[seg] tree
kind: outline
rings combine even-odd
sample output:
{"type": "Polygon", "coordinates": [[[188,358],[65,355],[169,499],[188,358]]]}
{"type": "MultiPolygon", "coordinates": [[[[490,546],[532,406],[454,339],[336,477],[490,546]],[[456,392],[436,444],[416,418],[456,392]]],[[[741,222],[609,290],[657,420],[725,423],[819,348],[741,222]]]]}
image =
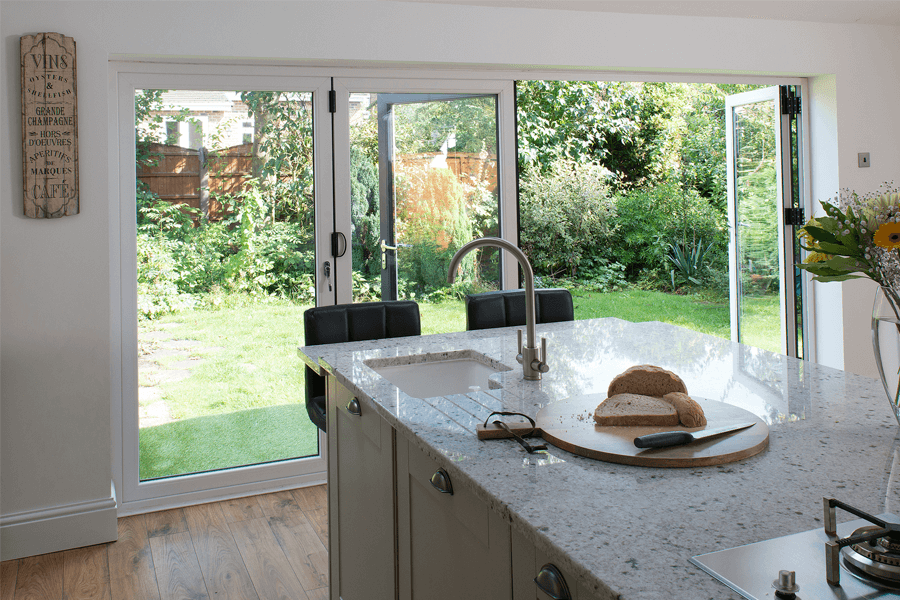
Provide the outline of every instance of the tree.
{"type": "Polygon", "coordinates": [[[308,93],[254,91],[240,93],[254,119],[255,128],[254,143],[254,177],[259,180],[261,192],[272,221],[284,221],[304,223],[312,227],[314,198],[312,114],[311,97],[308,93]]]}
{"type": "Polygon", "coordinates": [[[524,171],[536,169],[546,173],[558,158],[601,165],[616,175],[618,187],[633,187],[665,179],[674,148],[671,139],[670,121],[676,117],[680,107],[677,96],[670,92],[671,84],[659,83],[540,81],[521,81],[517,85],[520,168],[524,171]]]}

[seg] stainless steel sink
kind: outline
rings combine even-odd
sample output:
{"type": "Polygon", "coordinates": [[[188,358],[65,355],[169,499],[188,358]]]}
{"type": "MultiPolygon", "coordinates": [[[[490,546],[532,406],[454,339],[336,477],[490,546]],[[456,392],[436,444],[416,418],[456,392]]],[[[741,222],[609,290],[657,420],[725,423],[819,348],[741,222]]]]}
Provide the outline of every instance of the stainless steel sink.
{"type": "MultiPolygon", "coordinates": [[[[371,359],[363,362],[408,395],[420,398],[426,398],[468,393],[480,389],[490,389],[492,385],[488,378],[493,374],[512,369],[472,350],[461,350],[452,352],[436,353],[386,359],[371,359]]],[[[500,387],[493,381],[493,387],[500,387]]]]}

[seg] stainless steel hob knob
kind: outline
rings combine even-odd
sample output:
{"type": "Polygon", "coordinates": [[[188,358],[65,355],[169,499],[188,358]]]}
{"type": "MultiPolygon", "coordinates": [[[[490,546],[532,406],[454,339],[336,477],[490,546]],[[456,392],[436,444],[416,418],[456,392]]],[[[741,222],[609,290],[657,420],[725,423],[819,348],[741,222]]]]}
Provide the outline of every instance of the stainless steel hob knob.
{"type": "Polygon", "coordinates": [[[795,581],[795,572],[790,570],[780,570],[778,579],[773,582],[776,597],[785,600],[793,600],[800,588],[795,581]]]}

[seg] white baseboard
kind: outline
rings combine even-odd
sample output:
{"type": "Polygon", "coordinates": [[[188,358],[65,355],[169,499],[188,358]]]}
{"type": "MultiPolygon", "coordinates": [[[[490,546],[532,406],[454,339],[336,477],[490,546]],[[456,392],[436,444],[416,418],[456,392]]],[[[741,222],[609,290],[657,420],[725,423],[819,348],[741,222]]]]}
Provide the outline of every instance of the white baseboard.
{"type": "Polygon", "coordinates": [[[93,500],[13,513],[0,516],[0,560],[3,561],[114,541],[117,539],[117,504],[114,486],[109,496],[93,500]]]}

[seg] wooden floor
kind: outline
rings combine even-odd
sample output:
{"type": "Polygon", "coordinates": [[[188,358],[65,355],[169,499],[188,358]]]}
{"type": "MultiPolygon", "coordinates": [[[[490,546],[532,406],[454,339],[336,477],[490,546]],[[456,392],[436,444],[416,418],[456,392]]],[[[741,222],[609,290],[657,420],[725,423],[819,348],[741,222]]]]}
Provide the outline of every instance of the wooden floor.
{"type": "Polygon", "coordinates": [[[317,486],[122,518],[118,519],[118,542],[14,560],[0,563],[0,600],[201,600],[205,599],[250,600],[325,600],[328,594],[328,543],[326,485],[317,486]]]}

